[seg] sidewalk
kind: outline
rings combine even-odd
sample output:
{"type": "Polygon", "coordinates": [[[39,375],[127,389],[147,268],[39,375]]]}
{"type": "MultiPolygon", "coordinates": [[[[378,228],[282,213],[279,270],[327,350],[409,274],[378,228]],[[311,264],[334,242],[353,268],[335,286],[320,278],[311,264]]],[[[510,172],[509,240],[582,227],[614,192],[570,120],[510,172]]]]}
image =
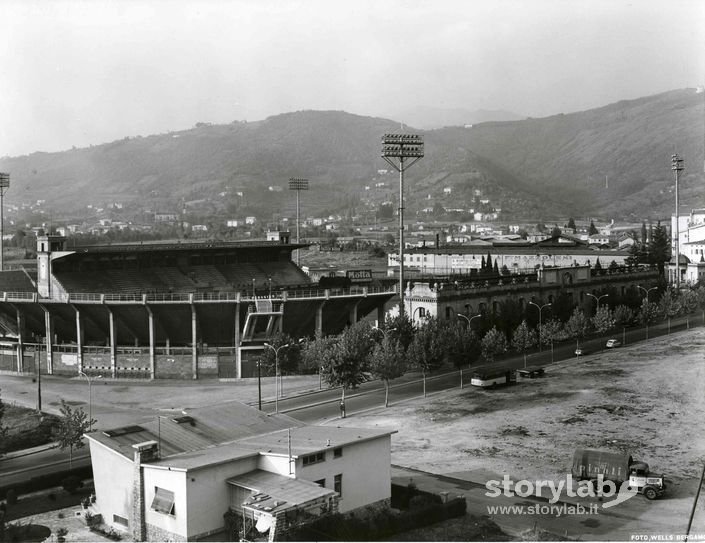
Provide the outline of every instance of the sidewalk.
{"type": "Polygon", "coordinates": [[[52,449],[56,448],[58,447],[58,443],[53,442],[31,448],[8,452],[0,455],[0,461],[4,459],[9,459],[22,457],[52,449]]]}

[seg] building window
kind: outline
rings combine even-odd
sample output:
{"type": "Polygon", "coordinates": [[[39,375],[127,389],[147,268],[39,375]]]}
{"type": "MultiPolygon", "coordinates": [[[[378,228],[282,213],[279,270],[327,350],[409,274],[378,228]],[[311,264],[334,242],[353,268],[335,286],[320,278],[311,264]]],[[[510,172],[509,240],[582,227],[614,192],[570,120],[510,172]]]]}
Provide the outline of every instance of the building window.
{"type": "Polygon", "coordinates": [[[129,527],[129,522],[127,518],[114,514],[113,517],[113,522],[114,524],[118,524],[125,527],[129,527]]]}
{"type": "Polygon", "coordinates": [[[159,487],[155,487],[155,494],[151,505],[151,509],[165,514],[172,515],[174,514],[174,493],[159,487]]]}
{"type": "Polygon", "coordinates": [[[334,458],[339,458],[343,456],[342,448],[339,447],[334,449],[334,458]]]}
{"type": "Polygon", "coordinates": [[[326,461],[325,460],[325,452],[320,452],[314,454],[303,456],[303,466],[306,466],[326,461]]]}
{"type": "Polygon", "coordinates": [[[326,478],[314,481],[314,483],[319,485],[320,487],[324,487],[325,489],[325,479],[326,478]]]}
{"type": "Polygon", "coordinates": [[[339,474],[334,476],[334,489],[342,498],[342,474],[339,474]]]}

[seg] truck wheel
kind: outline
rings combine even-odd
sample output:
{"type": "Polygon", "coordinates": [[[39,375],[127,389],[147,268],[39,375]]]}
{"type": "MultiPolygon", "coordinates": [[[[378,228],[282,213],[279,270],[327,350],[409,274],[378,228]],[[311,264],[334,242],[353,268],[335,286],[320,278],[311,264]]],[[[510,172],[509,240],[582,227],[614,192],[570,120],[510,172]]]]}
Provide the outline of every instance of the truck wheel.
{"type": "Polygon", "coordinates": [[[656,499],[658,495],[656,490],[652,487],[646,487],[643,492],[647,499],[652,500],[656,499]]]}

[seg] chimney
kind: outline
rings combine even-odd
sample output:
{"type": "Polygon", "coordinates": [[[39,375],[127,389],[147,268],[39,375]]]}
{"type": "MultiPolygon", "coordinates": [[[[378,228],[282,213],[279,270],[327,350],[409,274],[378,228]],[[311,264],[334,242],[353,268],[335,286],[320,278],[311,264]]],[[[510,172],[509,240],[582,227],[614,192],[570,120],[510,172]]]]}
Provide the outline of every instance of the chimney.
{"type": "Polygon", "coordinates": [[[145,502],[143,472],[141,465],[143,461],[149,461],[158,458],[158,445],[157,441],[148,441],[140,443],[132,444],[134,451],[133,474],[133,486],[132,515],[131,524],[133,541],[140,542],[145,541],[146,537],[145,502]]]}

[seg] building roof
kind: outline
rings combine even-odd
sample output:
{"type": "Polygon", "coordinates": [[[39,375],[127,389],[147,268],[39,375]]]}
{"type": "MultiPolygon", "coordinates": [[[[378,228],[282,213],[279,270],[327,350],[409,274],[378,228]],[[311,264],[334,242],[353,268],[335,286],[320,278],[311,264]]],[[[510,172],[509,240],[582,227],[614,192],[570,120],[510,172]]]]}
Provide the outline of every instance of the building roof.
{"type": "Polygon", "coordinates": [[[366,429],[343,427],[321,426],[304,426],[296,428],[291,428],[290,431],[284,430],[276,431],[265,434],[255,435],[238,441],[238,446],[255,449],[264,452],[279,454],[288,454],[290,447],[292,456],[297,457],[316,452],[361,442],[396,433],[396,430],[380,429],[366,429]]]}
{"type": "MultiPolygon", "coordinates": [[[[211,451],[202,453],[200,463],[218,461],[220,452],[214,449],[218,445],[232,442],[251,436],[303,425],[304,424],[285,415],[269,415],[238,402],[229,402],[220,405],[190,410],[187,415],[180,414],[158,415],[152,420],[136,425],[87,434],[88,437],[119,453],[129,459],[133,459],[134,451],[132,445],[152,440],[158,441],[162,462],[187,452],[199,451],[211,451]]],[[[194,466],[193,460],[186,461],[186,456],[174,461],[190,466],[194,466]]]]}
{"type": "Polygon", "coordinates": [[[153,466],[167,466],[178,469],[192,470],[262,453],[270,453],[284,455],[291,454],[294,458],[311,453],[369,440],[396,433],[394,430],[370,429],[324,426],[309,426],[285,415],[277,414],[267,414],[238,402],[231,402],[217,406],[189,410],[187,415],[180,414],[161,415],[145,423],[87,434],[88,438],[100,443],[130,460],[134,457],[133,445],[150,441],[159,443],[160,458],[144,463],[153,466]]]}

